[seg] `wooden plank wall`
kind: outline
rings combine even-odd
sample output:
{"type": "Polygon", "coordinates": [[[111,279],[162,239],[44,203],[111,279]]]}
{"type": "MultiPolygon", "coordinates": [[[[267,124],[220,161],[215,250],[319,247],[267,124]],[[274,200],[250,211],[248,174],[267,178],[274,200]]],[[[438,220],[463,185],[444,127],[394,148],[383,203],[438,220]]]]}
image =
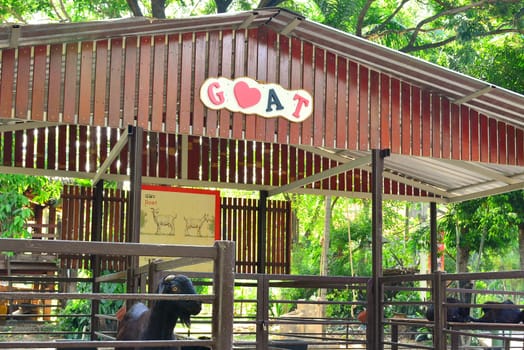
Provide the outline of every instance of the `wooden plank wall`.
{"type": "MultiPolygon", "coordinates": [[[[281,186],[310,176],[341,164],[328,158],[313,154],[291,145],[243,140],[189,136],[187,152],[182,147],[182,135],[152,132],[145,132],[142,168],[143,177],[200,181],[205,182],[245,185],[281,186]],[[187,163],[187,177],[183,178],[183,162],[187,163]]],[[[118,140],[122,131],[118,129],[71,125],[0,133],[0,165],[8,167],[14,166],[29,169],[41,169],[63,171],[62,176],[74,176],[77,172],[82,177],[92,174],[103,163],[118,140]],[[24,147],[24,140],[29,138],[33,139],[34,147],[24,147]]],[[[347,172],[306,185],[305,191],[320,193],[327,191],[350,197],[354,193],[371,193],[371,174],[365,170],[354,169],[347,172]]],[[[384,193],[388,195],[407,195],[426,199],[439,197],[437,195],[384,178],[384,193]]],[[[128,164],[127,145],[110,167],[109,174],[126,175],[128,164]]]]}
{"type": "Polygon", "coordinates": [[[156,132],[187,134],[198,136],[254,140],[261,142],[313,146],[366,151],[375,148],[390,148],[393,154],[418,155],[438,158],[524,165],[524,130],[494,119],[466,106],[453,104],[450,100],[423,88],[397,79],[305,41],[280,35],[264,27],[245,30],[229,30],[118,38],[2,49],[0,65],[0,117],[121,128],[131,124],[156,132]],[[259,81],[279,84],[288,89],[305,89],[314,96],[313,116],[302,123],[293,123],[283,118],[269,119],[224,111],[206,110],[199,98],[199,88],[206,78],[218,76],[232,78],[247,76],[259,81]]]}

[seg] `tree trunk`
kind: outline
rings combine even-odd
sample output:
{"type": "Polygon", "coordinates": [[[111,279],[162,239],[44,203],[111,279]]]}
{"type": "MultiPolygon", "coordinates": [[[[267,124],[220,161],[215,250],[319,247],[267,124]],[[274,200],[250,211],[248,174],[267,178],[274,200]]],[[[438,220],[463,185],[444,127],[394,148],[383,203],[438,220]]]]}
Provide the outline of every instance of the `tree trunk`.
{"type": "Polygon", "coordinates": [[[165,11],[165,0],[151,0],[151,2],[152,14],[154,18],[164,19],[166,18],[165,11]]]}
{"type": "MultiPolygon", "coordinates": [[[[328,263],[330,240],[331,212],[331,197],[326,195],[325,200],[325,214],[324,227],[322,247],[322,253],[320,263],[320,275],[325,276],[329,275],[329,268],[328,263]]],[[[320,300],[326,300],[326,296],[327,290],[324,288],[320,288],[320,300]]],[[[326,308],[323,303],[321,306],[321,313],[322,317],[326,317],[326,308]]],[[[323,333],[326,334],[326,328],[327,327],[323,326],[323,333]]]]}
{"type": "Polygon", "coordinates": [[[519,226],[519,241],[520,269],[524,271],[524,223],[521,223],[519,226]]]}
{"type": "Polygon", "coordinates": [[[138,1],[136,0],[127,0],[127,3],[134,17],[142,17],[143,15],[141,10],[138,4],[138,1]]]}

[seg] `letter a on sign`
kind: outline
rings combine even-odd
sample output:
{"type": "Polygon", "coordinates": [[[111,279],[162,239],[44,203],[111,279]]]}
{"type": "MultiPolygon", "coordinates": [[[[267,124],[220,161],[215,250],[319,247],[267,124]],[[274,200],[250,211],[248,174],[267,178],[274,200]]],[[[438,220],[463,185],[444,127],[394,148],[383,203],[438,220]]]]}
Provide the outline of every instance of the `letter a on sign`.
{"type": "Polygon", "coordinates": [[[312,113],[313,109],[313,102],[312,97],[306,90],[288,90],[276,84],[262,84],[252,79],[246,77],[238,78],[233,80],[222,77],[216,78],[209,78],[202,85],[200,91],[200,96],[201,100],[206,107],[213,109],[227,109],[234,112],[239,112],[247,114],[256,114],[265,118],[282,117],[294,122],[301,122],[308,118],[312,113]]]}

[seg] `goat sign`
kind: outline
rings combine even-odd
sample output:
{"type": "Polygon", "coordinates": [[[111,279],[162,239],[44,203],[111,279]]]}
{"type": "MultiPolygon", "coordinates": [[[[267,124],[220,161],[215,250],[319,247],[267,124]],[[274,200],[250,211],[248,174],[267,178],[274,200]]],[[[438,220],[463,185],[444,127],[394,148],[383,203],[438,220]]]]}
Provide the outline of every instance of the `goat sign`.
{"type": "Polygon", "coordinates": [[[311,95],[305,90],[288,90],[277,84],[263,84],[246,77],[242,77],[232,80],[222,77],[216,78],[209,78],[202,85],[200,91],[200,96],[201,100],[206,107],[213,109],[220,109],[224,108],[234,112],[239,112],[247,114],[256,114],[265,118],[283,117],[293,122],[301,122],[305,120],[312,114],[313,106],[313,100],[311,95]]]}

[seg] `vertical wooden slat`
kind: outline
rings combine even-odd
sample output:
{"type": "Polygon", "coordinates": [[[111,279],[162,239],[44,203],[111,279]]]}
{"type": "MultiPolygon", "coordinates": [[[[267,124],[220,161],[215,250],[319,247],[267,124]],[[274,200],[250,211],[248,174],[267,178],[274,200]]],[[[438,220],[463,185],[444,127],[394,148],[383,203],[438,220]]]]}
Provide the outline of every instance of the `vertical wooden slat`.
{"type": "Polygon", "coordinates": [[[359,68],[359,107],[358,128],[359,134],[358,149],[363,150],[368,150],[369,130],[369,87],[369,72],[368,68],[361,65],[359,68]]]}
{"type": "Polygon", "coordinates": [[[436,157],[440,157],[442,153],[441,152],[441,141],[442,137],[441,132],[441,127],[440,123],[441,119],[441,107],[440,98],[437,94],[433,94],[431,98],[431,104],[432,104],[431,108],[432,114],[432,152],[431,156],[436,157]]]}
{"type": "Polygon", "coordinates": [[[187,175],[188,179],[198,180],[198,170],[200,166],[200,160],[201,154],[200,156],[199,137],[189,136],[188,148],[187,157],[187,175]]]}
{"type": "Polygon", "coordinates": [[[11,118],[12,114],[13,94],[14,82],[15,60],[15,49],[3,49],[2,52],[2,59],[0,87],[0,111],[1,117],[6,118],[11,118]]]}
{"type": "MultiPolygon", "coordinates": [[[[280,178],[279,182],[281,186],[288,183],[289,182],[288,178],[289,174],[289,170],[286,166],[282,166],[282,169],[280,169],[280,178]]],[[[289,159],[290,154],[288,153],[289,147],[288,145],[282,143],[281,148],[281,159],[284,160],[289,159]]],[[[280,163],[283,164],[282,160],[280,163]]]]}
{"type": "MultiPolygon", "coordinates": [[[[256,150],[254,156],[254,165],[260,165],[258,166],[254,166],[254,183],[258,184],[262,184],[263,183],[262,172],[262,165],[264,161],[264,154],[265,150],[264,147],[265,145],[257,142],[256,145],[256,150]]],[[[250,179],[248,176],[248,181],[250,181],[250,179]]]]}
{"type": "Polygon", "coordinates": [[[515,129],[512,125],[507,125],[507,143],[508,163],[510,165],[515,165],[515,129]]]}
{"type": "MultiPolygon", "coordinates": [[[[323,124],[324,126],[324,145],[330,147],[335,147],[335,130],[337,118],[336,114],[338,101],[336,93],[337,82],[336,81],[336,56],[330,52],[326,52],[326,72],[325,103],[325,115],[323,124]]],[[[340,103],[345,103],[345,100],[341,100],[340,103]]]]}
{"type": "Polygon", "coordinates": [[[138,126],[146,130],[149,128],[149,124],[150,90],[151,66],[151,42],[152,38],[148,36],[144,36],[140,38],[139,65],[139,78],[138,93],[137,116],[137,126],[138,126]]]}
{"type": "Polygon", "coordinates": [[[69,148],[68,159],[68,170],[71,171],[77,171],[77,156],[79,152],[77,143],[78,139],[78,129],[76,125],[72,125],[68,127],[69,131],[69,137],[67,141],[68,143],[69,148]]]}
{"type": "Polygon", "coordinates": [[[326,62],[325,52],[326,51],[316,46],[314,52],[315,57],[314,68],[314,93],[313,97],[314,101],[313,122],[313,130],[311,130],[313,138],[313,145],[318,146],[322,146],[326,131],[324,127],[324,121],[326,118],[326,98],[328,97],[326,94],[326,84],[324,70],[324,66],[326,62]]]}
{"type": "Polygon", "coordinates": [[[515,137],[516,143],[516,154],[517,158],[516,160],[516,164],[520,166],[524,165],[524,130],[522,129],[517,129],[516,132],[516,139],[515,137]]]}
{"type": "Polygon", "coordinates": [[[40,121],[44,120],[44,105],[45,101],[44,94],[46,90],[46,75],[47,45],[35,45],[34,50],[33,77],[32,82],[32,95],[31,120],[40,121]]]}
{"type": "MultiPolygon", "coordinates": [[[[266,81],[272,83],[279,83],[278,75],[279,73],[279,69],[277,50],[277,33],[270,29],[267,33],[267,61],[265,66],[267,71],[266,76],[266,81]]],[[[268,142],[275,142],[275,133],[276,125],[278,120],[283,120],[283,118],[270,118],[265,120],[264,140],[268,142]]]]}
{"type": "Polygon", "coordinates": [[[378,72],[374,70],[370,70],[369,95],[370,93],[369,100],[369,145],[370,149],[376,149],[380,148],[380,117],[379,113],[380,89],[380,76],[378,72]]]}
{"type": "Polygon", "coordinates": [[[60,106],[61,96],[63,92],[62,75],[62,44],[54,44],[50,47],[49,70],[49,77],[47,99],[47,113],[48,111],[47,121],[56,122],[60,120],[60,106]]]}
{"type": "Polygon", "coordinates": [[[498,158],[498,150],[499,142],[497,132],[498,131],[497,126],[497,121],[493,118],[489,118],[489,150],[490,148],[489,157],[489,161],[492,162],[497,162],[498,158]]]}
{"type": "Polygon", "coordinates": [[[227,168],[226,164],[227,160],[227,151],[228,147],[227,146],[230,141],[226,139],[221,139],[220,142],[220,156],[221,160],[220,163],[219,182],[223,182],[227,181],[228,174],[227,173],[227,168]]]}
{"type": "Polygon", "coordinates": [[[401,84],[401,152],[405,155],[409,155],[411,150],[411,146],[412,136],[410,128],[412,119],[411,110],[411,85],[403,81],[401,84]]]}
{"type": "Polygon", "coordinates": [[[25,163],[24,167],[29,168],[33,168],[35,163],[35,137],[34,130],[30,129],[26,131],[26,136],[25,134],[26,139],[25,158],[25,163]]]}
{"type": "Polygon", "coordinates": [[[70,43],[66,45],[65,69],[64,84],[64,98],[63,117],[63,121],[67,123],[75,123],[77,100],[77,91],[76,87],[77,77],[78,51],[78,43],[70,43]]]}
{"type": "Polygon", "coordinates": [[[381,140],[381,148],[391,148],[391,123],[390,96],[390,77],[384,74],[381,74],[380,79],[381,80],[380,85],[380,124],[381,132],[380,136],[381,140]]]}
{"type": "Polygon", "coordinates": [[[91,121],[90,120],[91,107],[92,85],[93,71],[92,73],[93,53],[93,42],[87,41],[82,43],[81,44],[81,55],[80,78],[80,85],[79,90],[80,96],[78,104],[78,120],[80,124],[89,125],[91,121]]]}
{"type": "Polygon", "coordinates": [[[261,181],[262,184],[266,184],[270,183],[271,171],[271,157],[272,149],[270,144],[264,142],[263,162],[259,168],[261,168],[259,174],[261,181]],[[263,167],[265,171],[261,171],[263,167]]]}
{"type": "Polygon", "coordinates": [[[210,152],[211,158],[210,181],[218,181],[219,177],[219,172],[220,160],[219,139],[215,138],[211,138],[211,147],[210,152]]]}
{"type": "Polygon", "coordinates": [[[96,42],[96,55],[95,78],[95,84],[94,121],[94,125],[105,125],[106,99],[106,92],[108,57],[108,41],[106,40],[96,42]]]}
{"type": "Polygon", "coordinates": [[[58,155],[58,169],[61,170],[67,170],[66,167],[66,157],[67,139],[68,127],[65,125],[61,125],[59,126],[58,127],[58,147],[57,151],[58,155]]]}
{"type": "Polygon", "coordinates": [[[451,104],[451,117],[450,121],[451,127],[450,125],[451,131],[451,155],[452,159],[460,159],[461,151],[461,145],[460,141],[461,137],[460,130],[460,125],[461,119],[460,110],[459,106],[455,104],[451,104]]]}
{"type": "Polygon", "coordinates": [[[253,183],[254,169],[256,166],[254,155],[254,152],[259,152],[261,151],[258,145],[258,143],[255,143],[251,141],[247,141],[246,149],[247,151],[247,156],[245,157],[246,169],[246,181],[249,183],[253,183]],[[255,150],[252,148],[256,146],[255,150]]]}
{"type": "Polygon", "coordinates": [[[46,166],[47,164],[47,169],[52,169],[52,170],[56,169],[57,151],[57,133],[56,135],[57,128],[53,126],[48,128],[47,137],[47,159],[46,166]]]}
{"type": "Polygon", "coordinates": [[[246,183],[245,175],[246,157],[246,152],[248,151],[245,146],[246,146],[246,142],[243,140],[238,140],[236,147],[237,147],[237,152],[236,150],[237,156],[238,168],[237,175],[238,183],[246,183]]]}
{"type": "Polygon", "coordinates": [[[31,58],[31,47],[22,47],[18,49],[18,59],[17,72],[15,98],[15,117],[20,118],[26,119],[28,117],[29,105],[29,86],[31,58]]]}
{"type": "Polygon", "coordinates": [[[192,68],[193,46],[193,33],[185,33],[182,35],[181,64],[181,84],[189,87],[186,88],[180,88],[180,98],[179,105],[180,103],[179,120],[179,131],[184,134],[189,133],[190,128],[191,96],[192,92],[189,86],[192,79],[192,68]]]}
{"type": "Polygon", "coordinates": [[[422,93],[421,106],[422,112],[421,110],[422,118],[422,155],[428,158],[431,154],[431,146],[432,142],[431,137],[432,124],[431,113],[431,98],[430,94],[427,90],[423,90],[422,93]]]}
{"type": "MultiPolygon", "coordinates": [[[[235,45],[234,40],[233,32],[230,30],[224,30],[222,33],[222,51],[221,55],[222,61],[226,63],[221,65],[221,75],[225,77],[233,77],[232,67],[237,64],[238,57],[236,51],[234,56],[233,53],[233,45],[235,45]]],[[[226,109],[222,109],[218,112],[219,124],[219,136],[225,138],[229,137],[230,132],[231,128],[231,118],[232,114],[226,109]]],[[[236,34],[240,35],[240,31],[236,34]]],[[[236,75],[236,69],[235,72],[236,75]]]]}
{"type": "Polygon", "coordinates": [[[348,61],[344,57],[338,56],[337,61],[337,94],[336,98],[337,100],[336,123],[336,148],[345,148],[347,144],[347,134],[348,126],[347,122],[348,110],[347,102],[348,80],[347,76],[348,68],[348,61]]]}
{"type": "Polygon", "coordinates": [[[421,132],[420,128],[422,119],[420,110],[421,106],[420,93],[420,88],[412,86],[412,98],[411,103],[412,115],[412,119],[411,128],[412,126],[411,139],[412,139],[411,144],[412,144],[411,149],[412,149],[411,154],[415,156],[420,156],[422,147],[421,140],[421,132]]]}
{"type": "MultiPolygon", "coordinates": [[[[286,89],[290,89],[291,60],[289,51],[291,42],[288,37],[283,35],[279,37],[279,75],[278,80],[281,86],[285,87],[286,89]]],[[[287,143],[290,125],[289,121],[283,118],[278,118],[277,123],[278,123],[277,130],[277,142],[285,144],[287,143]]]]}
{"type": "Polygon", "coordinates": [[[167,173],[168,163],[168,155],[167,138],[167,134],[163,133],[161,133],[157,136],[159,136],[158,145],[159,152],[158,157],[158,176],[163,178],[167,178],[168,177],[167,173]]]}
{"type": "Polygon", "coordinates": [[[486,116],[482,114],[480,116],[480,160],[483,162],[488,162],[489,158],[489,148],[488,127],[488,120],[486,116]]]}
{"type": "Polygon", "coordinates": [[[135,95],[137,83],[136,73],[137,67],[137,37],[130,37],[125,39],[125,60],[123,94],[124,94],[123,109],[123,127],[134,124],[136,114],[135,109],[136,104],[135,95]]]}
{"type": "Polygon", "coordinates": [[[153,38],[154,43],[153,74],[151,112],[151,131],[162,131],[163,120],[164,96],[165,89],[164,74],[165,62],[166,37],[163,35],[158,35],[153,38]]]}
{"type": "MultiPolygon", "coordinates": [[[[246,73],[248,77],[258,77],[258,68],[259,56],[258,34],[259,30],[257,28],[248,30],[247,35],[247,68],[246,73]]],[[[242,127],[245,131],[245,138],[249,140],[255,139],[256,135],[257,121],[257,117],[252,114],[248,115],[245,115],[245,123],[242,127]]],[[[233,136],[236,138],[240,138],[239,134],[235,133],[233,136]]],[[[260,49],[260,53],[264,55],[267,53],[260,49]]],[[[234,127],[234,131],[238,131],[238,127],[234,127]]]]}
{"type": "MultiPolygon", "coordinates": [[[[206,58],[208,57],[206,54],[206,32],[198,32],[195,36],[195,46],[194,81],[194,92],[193,96],[199,96],[200,88],[205,79],[206,73],[205,69],[206,67],[206,58]]],[[[199,97],[195,97],[192,102],[193,106],[192,134],[197,135],[202,135],[204,126],[204,107],[199,97]]]]}
{"type": "Polygon", "coordinates": [[[156,177],[158,176],[157,167],[159,164],[158,158],[159,154],[158,148],[159,142],[158,137],[158,133],[154,132],[149,132],[148,134],[149,138],[148,143],[148,157],[149,161],[148,170],[148,176],[156,177]]]}
{"type": "MultiPolygon", "coordinates": [[[[256,45],[250,38],[250,42],[248,50],[248,61],[252,59],[252,52],[256,49],[256,73],[252,75],[249,71],[250,67],[249,61],[248,62],[248,76],[252,77],[256,76],[258,81],[267,82],[271,82],[268,79],[268,61],[269,57],[268,50],[268,30],[263,27],[257,30],[256,45]]],[[[261,140],[265,139],[265,137],[267,118],[257,117],[253,119],[255,128],[252,135],[255,135],[256,139],[261,140]]],[[[276,66],[272,66],[271,69],[275,70],[276,66]]],[[[249,127],[246,124],[246,131],[249,127]]],[[[250,115],[247,119],[251,119],[250,115]]]]}
{"type": "Polygon", "coordinates": [[[451,118],[450,116],[451,112],[449,100],[443,98],[441,102],[441,124],[442,122],[441,131],[442,135],[441,146],[442,158],[449,159],[451,155],[451,149],[452,151],[451,144],[451,118]]]}
{"type": "Polygon", "coordinates": [[[228,158],[227,160],[228,164],[227,168],[229,181],[234,182],[236,177],[237,169],[238,165],[237,160],[237,154],[236,154],[234,146],[236,142],[235,140],[228,140],[229,147],[228,158]]]}
{"type": "Polygon", "coordinates": [[[79,131],[79,135],[78,142],[79,143],[78,156],[79,160],[78,165],[78,170],[83,172],[87,171],[86,166],[88,162],[87,156],[89,155],[88,152],[87,144],[88,140],[89,140],[87,131],[88,127],[83,125],[78,127],[79,131]]]}
{"type": "MultiPolygon", "coordinates": [[[[206,109],[206,135],[213,137],[217,136],[218,116],[218,111],[213,109],[206,109]]],[[[208,48],[208,57],[220,57],[220,38],[219,36],[220,32],[215,30],[208,33],[209,37],[208,48]]],[[[203,76],[203,80],[207,77],[219,77],[219,59],[215,60],[208,60],[208,68],[207,75],[203,76]]],[[[229,56],[231,61],[231,54],[230,56],[229,56]]]]}
{"type": "Polygon", "coordinates": [[[39,128],[38,130],[36,144],[36,164],[37,168],[44,169],[46,168],[47,160],[48,160],[47,156],[46,147],[48,140],[46,140],[46,133],[44,128],[39,128]]]}
{"type": "Polygon", "coordinates": [[[478,112],[471,110],[470,113],[470,143],[471,161],[480,161],[479,140],[479,129],[480,131],[478,112]]]}
{"type": "Polygon", "coordinates": [[[470,145],[470,127],[469,123],[470,121],[469,112],[469,108],[464,106],[460,106],[460,118],[461,124],[460,122],[461,134],[461,156],[460,156],[462,160],[471,160],[470,145]]]}
{"type": "MultiPolygon", "coordinates": [[[[311,44],[304,42],[303,45],[303,62],[302,69],[303,89],[310,92],[314,97],[317,93],[314,91],[315,69],[313,65],[313,56],[315,52],[313,47],[311,44]]],[[[301,140],[301,144],[308,145],[312,144],[313,128],[313,123],[315,119],[315,114],[301,123],[302,131],[301,140]]],[[[321,106],[316,106],[316,102],[319,100],[315,100],[313,104],[313,109],[315,110],[321,106]]]]}
{"type": "Polygon", "coordinates": [[[112,127],[121,127],[121,112],[122,108],[121,104],[122,86],[122,71],[124,62],[122,53],[123,49],[123,39],[119,38],[113,38],[111,41],[111,52],[110,57],[111,61],[109,81],[110,85],[109,93],[108,120],[108,125],[112,127]]]}
{"type": "Polygon", "coordinates": [[[98,148],[98,137],[97,133],[98,131],[96,127],[90,127],[89,130],[89,149],[88,160],[89,168],[92,172],[93,170],[98,169],[99,163],[100,159],[99,161],[98,148]]]}
{"type": "Polygon", "coordinates": [[[507,147],[506,132],[506,124],[503,122],[499,121],[497,126],[498,128],[498,163],[501,164],[507,164],[507,147]]]}
{"type": "Polygon", "coordinates": [[[210,139],[206,137],[202,137],[201,146],[201,171],[202,177],[201,181],[210,181],[210,166],[209,162],[210,156],[210,139]]]}
{"type": "Polygon", "coordinates": [[[394,153],[400,153],[401,143],[401,101],[400,80],[392,78],[391,81],[391,151],[394,153]]]}
{"type": "MultiPolygon", "coordinates": [[[[302,81],[302,41],[294,36],[291,40],[291,89],[298,89],[303,88],[302,81]]],[[[289,142],[293,144],[297,144],[299,142],[301,133],[302,123],[291,123],[289,131],[289,142]]]]}

